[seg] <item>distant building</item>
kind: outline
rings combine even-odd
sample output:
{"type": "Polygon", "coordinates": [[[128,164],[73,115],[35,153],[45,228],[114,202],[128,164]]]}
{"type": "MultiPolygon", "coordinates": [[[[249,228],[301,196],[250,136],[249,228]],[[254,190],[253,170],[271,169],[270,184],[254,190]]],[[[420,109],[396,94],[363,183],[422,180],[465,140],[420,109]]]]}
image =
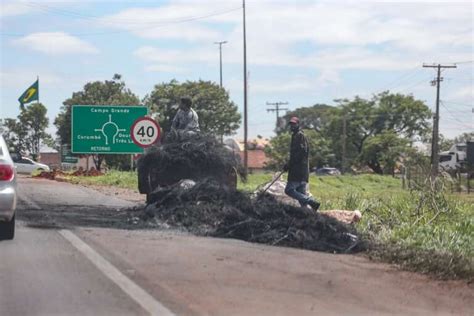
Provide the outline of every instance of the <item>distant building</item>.
{"type": "MultiPolygon", "coordinates": [[[[248,166],[249,172],[256,172],[263,171],[266,167],[269,160],[264,151],[265,146],[269,144],[269,139],[257,138],[248,141],[248,166]]],[[[244,141],[232,139],[228,139],[223,142],[240,156],[242,163],[244,159],[244,141]]]]}
{"type": "Polygon", "coordinates": [[[92,155],[88,155],[78,156],[78,163],[61,163],[61,155],[58,151],[47,146],[43,146],[41,149],[38,160],[38,162],[48,165],[52,169],[61,169],[66,170],[82,168],[85,170],[93,168],[95,168],[95,166],[92,155]]]}
{"type": "Polygon", "coordinates": [[[59,152],[56,150],[47,146],[43,146],[40,151],[38,159],[38,162],[48,165],[51,169],[55,168],[59,168],[61,164],[61,160],[59,152]]]}

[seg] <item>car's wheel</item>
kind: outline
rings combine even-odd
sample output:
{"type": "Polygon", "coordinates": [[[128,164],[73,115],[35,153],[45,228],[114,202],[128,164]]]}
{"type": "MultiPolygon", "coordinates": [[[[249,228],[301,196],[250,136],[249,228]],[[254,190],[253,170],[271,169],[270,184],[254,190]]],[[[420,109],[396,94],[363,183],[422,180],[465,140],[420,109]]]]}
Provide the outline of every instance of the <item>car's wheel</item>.
{"type": "Polygon", "coordinates": [[[11,240],[14,238],[15,228],[15,216],[13,216],[13,218],[8,222],[0,222],[0,240],[11,240]]]}

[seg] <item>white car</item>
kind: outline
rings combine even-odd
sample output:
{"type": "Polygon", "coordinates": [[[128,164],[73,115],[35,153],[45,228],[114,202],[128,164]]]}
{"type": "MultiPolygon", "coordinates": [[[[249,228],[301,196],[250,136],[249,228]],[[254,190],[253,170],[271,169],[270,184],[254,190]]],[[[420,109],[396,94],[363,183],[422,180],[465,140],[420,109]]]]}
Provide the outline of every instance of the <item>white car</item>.
{"type": "Polygon", "coordinates": [[[11,158],[6,144],[1,134],[0,136],[0,240],[10,240],[14,238],[15,226],[15,213],[17,201],[17,195],[16,191],[17,187],[16,178],[16,174],[14,164],[11,158]]]}
{"type": "Polygon", "coordinates": [[[28,158],[22,157],[21,158],[15,161],[14,163],[17,173],[26,174],[30,174],[35,171],[45,171],[49,172],[50,170],[49,166],[34,161],[28,158]]]}

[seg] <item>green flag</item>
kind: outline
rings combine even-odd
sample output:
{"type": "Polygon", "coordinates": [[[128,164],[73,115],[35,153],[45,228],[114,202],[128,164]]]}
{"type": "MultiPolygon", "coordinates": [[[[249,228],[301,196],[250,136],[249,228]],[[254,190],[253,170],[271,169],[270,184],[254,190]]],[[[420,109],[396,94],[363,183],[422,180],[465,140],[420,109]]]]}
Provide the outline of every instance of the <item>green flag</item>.
{"type": "Polygon", "coordinates": [[[28,88],[19,98],[20,105],[23,109],[25,103],[29,103],[35,100],[39,100],[39,80],[38,80],[28,88]]]}

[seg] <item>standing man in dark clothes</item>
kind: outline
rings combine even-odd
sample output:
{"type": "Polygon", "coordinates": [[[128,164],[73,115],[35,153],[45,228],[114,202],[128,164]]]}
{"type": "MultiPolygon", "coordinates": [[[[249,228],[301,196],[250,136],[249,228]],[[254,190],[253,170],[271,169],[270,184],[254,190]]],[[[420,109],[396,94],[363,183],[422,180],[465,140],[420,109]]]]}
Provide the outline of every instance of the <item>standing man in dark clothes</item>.
{"type": "Polygon", "coordinates": [[[299,202],[302,207],[309,205],[312,209],[316,211],[319,209],[320,203],[315,200],[307,194],[307,185],[309,181],[309,147],[308,142],[303,132],[300,128],[298,117],[292,117],[289,122],[290,129],[292,133],[289,162],[284,167],[284,171],[288,171],[288,181],[285,189],[285,193],[299,202]]]}

